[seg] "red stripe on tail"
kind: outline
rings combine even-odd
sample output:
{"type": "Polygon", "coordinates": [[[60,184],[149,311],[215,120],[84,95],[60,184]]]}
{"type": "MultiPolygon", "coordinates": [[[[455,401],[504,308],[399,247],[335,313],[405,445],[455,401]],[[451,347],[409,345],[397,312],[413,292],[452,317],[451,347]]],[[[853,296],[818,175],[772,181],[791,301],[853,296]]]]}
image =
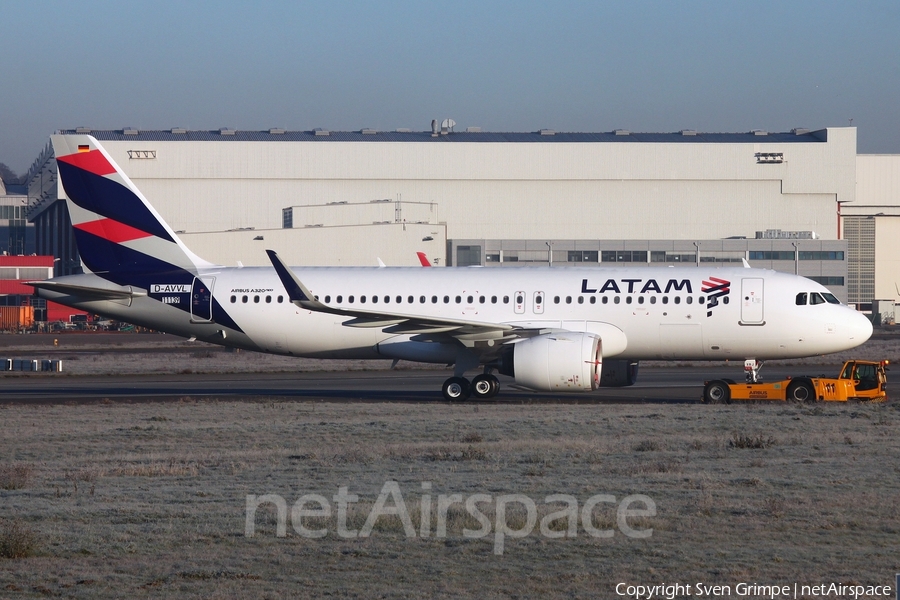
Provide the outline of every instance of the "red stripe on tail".
{"type": "Polygon", "coordinates": [[[93,150],[88,152],[80,152],[60,157],[57,157],[57,161],[66,163],[100,176],[105,176],[115,172],[115,169],[99,150],[93,150]]]}
{"type": "Polygon", "coordinates": [[[107,218],[74,225],[72,226],[75,228],[97,236],[114,243],[120,243],[152,236],[151,234],[125,224],[107,218]]]}

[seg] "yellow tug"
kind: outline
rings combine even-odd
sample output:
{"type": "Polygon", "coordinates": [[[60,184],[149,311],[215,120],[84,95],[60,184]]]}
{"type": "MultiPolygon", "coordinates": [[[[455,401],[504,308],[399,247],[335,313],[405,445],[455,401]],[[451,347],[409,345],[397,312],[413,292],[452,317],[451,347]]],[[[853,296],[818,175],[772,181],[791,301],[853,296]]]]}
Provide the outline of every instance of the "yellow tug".
{"type": "Polygon", "coordinates": [[[769,383],[736,383],[730,380],[714,380],[705,383],[702,402],[711,404],[722,403],[728,404],[733,400],[775,400],[797,402],[840,401],[856,400],[860,401],[881,402],[886,401],[886,372],[889,361],[885,360],[878,362],[855,360],[845,362],[838,378],[833,378],[802,376],[769,383]]]}

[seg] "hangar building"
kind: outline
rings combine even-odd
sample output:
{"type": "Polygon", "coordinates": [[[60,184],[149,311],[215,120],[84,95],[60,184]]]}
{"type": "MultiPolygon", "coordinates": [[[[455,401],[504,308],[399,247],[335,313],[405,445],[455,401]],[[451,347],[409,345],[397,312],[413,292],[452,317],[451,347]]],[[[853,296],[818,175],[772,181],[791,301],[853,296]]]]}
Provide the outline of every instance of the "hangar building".
{"type": "MultiPolygon", "coordinates": [[[[162,130],[64,130],[94,135],[191,249],[208,260],[224,264],[267,265],[266,248],[273,248],[294,265],[376,265],[379,258],[389,265],[416,265],[416,251],[424,251],[435,265],[502,267],[536,265],[657,265],[749,263],[808,276],[830,287],[843,301],[870,302],[875,297],[852,281],[853,274],[874,267],[875,259],[850,248],[842,230],[842,219],[858,203],[856,139],[856,128],[736,133],[637,133],[621,130],[603,133],[567,133],[544,130],[527,133],[492,133],[471,127],[462,132],[450,129],[340,132],[318,129],[310,131],[162,130]]],[[[48,146],[29,173],[30,219],[36,226],[37,253],[58,256],[57,273],[78,272],[79,262],[56,181],[52,151],[48,146]]]]}

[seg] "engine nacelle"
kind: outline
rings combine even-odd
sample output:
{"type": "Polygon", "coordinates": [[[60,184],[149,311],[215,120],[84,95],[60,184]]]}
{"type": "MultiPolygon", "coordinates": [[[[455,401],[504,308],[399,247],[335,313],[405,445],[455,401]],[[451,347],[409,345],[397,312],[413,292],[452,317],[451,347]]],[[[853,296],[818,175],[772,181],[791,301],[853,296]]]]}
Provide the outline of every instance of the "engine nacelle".
{"type": "Polygon", "coordinates": [[[501,361],[499,373],[515,377],[516,383],[538,391],[575,392],[583,392],[596,390],[600,383],[602,362],[601,341],[600,337],[591,333],[567,331],[547,334],[524,340],[514,344],[509,354],[505,355],[501,361]]]}
{"type": "Polygon", "coordinates": [[[638,367],[638,362],[622,359],[614,360],[608,359],[604,361],[602,371],[600,382],[600,387],[621,387],[633,385],[637,381],[638,367]]]}

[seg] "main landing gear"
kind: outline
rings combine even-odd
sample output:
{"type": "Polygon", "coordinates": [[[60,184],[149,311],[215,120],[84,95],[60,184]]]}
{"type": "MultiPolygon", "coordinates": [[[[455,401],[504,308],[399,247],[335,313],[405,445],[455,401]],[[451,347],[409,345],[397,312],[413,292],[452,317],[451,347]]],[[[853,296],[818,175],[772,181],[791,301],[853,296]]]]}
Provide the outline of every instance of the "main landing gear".
{"type": "Polygon", "coordinates": [[[445,399],[451,402],[457,402],[467,400],[471,395],[480,400],[492,398],[498,394],[500,385],[498,378],[490,373],[484,373],[473,378],[470,383],[466,378],[457,376],[452,377],[446,380],[442,387],[442,392],[445,399]]]}

